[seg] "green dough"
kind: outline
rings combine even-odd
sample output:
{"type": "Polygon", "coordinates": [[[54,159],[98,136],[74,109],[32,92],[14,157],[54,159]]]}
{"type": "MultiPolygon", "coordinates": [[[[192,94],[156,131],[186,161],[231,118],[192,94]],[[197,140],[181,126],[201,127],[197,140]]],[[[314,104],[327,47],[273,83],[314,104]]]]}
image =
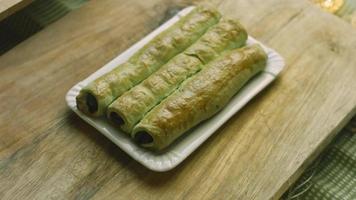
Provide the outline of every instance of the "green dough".
{"type": "Polygon", "coordinates": [[[263,49],[258,45],[253,45],[244,48],[232,50],[223,54],[215,60],[207,64],[200,72],[183,82],[178,89],[150,111],[134,128],[132,136],[141,146],[156,150],[162,150],[187,131],[203,121],[211,117],[223,108],[229,101],[242,87],[249,79],[264,69],[267,61],[267,56],[263,49]]]}
{"type": "Polygon", "coordinates": [[[198,58],[205,64],[209,62],[219,56],[223,51],[238,48],[244,45],[246,41],[248,36],[246,31],[241,24],[237,20],[229,19],[222,19],[218,24],[212,27],[194,44],[187,49],[184,53],[188,55],[194,56],[198,58]]]}
{"type": "Polygon", "coordinates": [[[218,22],[220,18],[220,14],[216,10],[199,6],[172,26],[157,36],[137,52],[126,62],[115,68],[115,69],[92,82],[82,89],[76,99],[78,109],[90,116],[101,116],[105,114],[107,108],[114,100],[125,92],[145,79],[176,55],[182,52],[202,36],[208,29],[210,27],[218,22]]]}
{"type": "Polygon", "coordinates": [[[108,108],[107,114],[109,119],[119,125],[121,129],[128,133],[131,133],[134,126],[143,118],[145,114],[165,98],[177,89],[184,80],[201,70],[205,63],[207,63],[215,58],[224,50],[228,50],[242,46],[247,41],[247,34],[243,27],[236,20],[222,19],[219,23],[213,26],[195,43],[191,46],[183,53],[176,56],[145,80],[115,100],[108,108]]]}
{"type": "Polygon", "coordinates": [[[107,114],[109,119],[118,125],[121,129],[127,133],[131,133],[132,130],[135,124],[139,122],[145,114],[178,87],[180,83],[184,81],[189,75],[197,72],[201,67],[201,61],[197,58],[183,54],[179,54],[162,67],[156,72],[139,84],[118,98],[108,107],[107,114]]]}

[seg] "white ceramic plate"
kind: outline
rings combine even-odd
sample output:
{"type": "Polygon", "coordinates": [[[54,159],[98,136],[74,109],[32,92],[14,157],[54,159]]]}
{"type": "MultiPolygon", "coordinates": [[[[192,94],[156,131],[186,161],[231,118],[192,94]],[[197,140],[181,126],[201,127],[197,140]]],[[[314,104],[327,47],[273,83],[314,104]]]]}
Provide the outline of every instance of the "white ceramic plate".
{"type": "Polygon", "coordinates": [[[159,154],[145,149],[135,144],[127,135],[111,125],[104,117],[100,118],[92,118],[87,116],[77,109],[75,97],[78,95],[80,90],[90,82],[111,70],[128,59],[133,54],[158,34],[176,22],[183,16],[189,13],[194,7],[187,7],[161,26],[138,42],[97,71],[92,74],[87,78],[77,84],[69,90],[66,96],[66,100],[69,107],[83,119],[94,127],[113,142],[124,151],[140,163],[150,169],[156,171],[167,171],[175,167],[191,154],[195,150],[224,123],[239,110],[249,101],[275,79],[284,66],[284,61],[282,57],[273,50],[265,46],[251,37],[248,38],[247,45],[257,43],[261,44],[268,55],[268,59],[267,66],[264,72],[259,74],[251,80],[235,95],[224,109],[210,119],[203,122],[179,139],[164,152],[159,154]]]}

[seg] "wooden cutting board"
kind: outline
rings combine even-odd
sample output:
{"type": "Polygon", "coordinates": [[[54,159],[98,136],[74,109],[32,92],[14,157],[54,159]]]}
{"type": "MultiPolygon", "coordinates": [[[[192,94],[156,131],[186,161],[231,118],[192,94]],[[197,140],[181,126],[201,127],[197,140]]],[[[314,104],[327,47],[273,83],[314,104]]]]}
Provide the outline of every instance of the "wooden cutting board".
{"type": "Polygon", "coordinates": [[[305,0],[226,0],[214,2],[224,15],[239,18],[253,36],[280,52],[286,60],[286,68],[275,82],[232,118],[176,169],[165,173],[152,172],[137,163],[92,127],[81,120],[67,108],[64,97],[69,88],[95,71],[131,45],[154,29],[176,11],[190,3],[185,1],[163,0],[132,1],[120,0],[92,0],[83,7],[71,13],[0,57],[0,196],[4,199],[193,199],[277,199],[292,184],[305,168],[330,141],[345,123],[355,114],[356,96],[356,31],[342,20],[321,11],[305,0]]]}

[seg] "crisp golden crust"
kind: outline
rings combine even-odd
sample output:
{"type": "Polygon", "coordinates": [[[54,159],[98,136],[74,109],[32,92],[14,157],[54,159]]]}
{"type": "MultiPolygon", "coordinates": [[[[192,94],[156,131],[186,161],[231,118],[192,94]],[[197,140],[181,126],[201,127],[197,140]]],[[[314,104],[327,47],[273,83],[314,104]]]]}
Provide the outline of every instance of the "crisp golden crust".
{"type": "Polygon", "coordinates": [[[182,54],[176,56],[149,77],[115,100],[108,108],[107,116],[110,120],[111,113],[114,112],[121,117],[125,123],[121,123],[120,128],[126,132],[131,133],[134,126],[143,118],[145,114],[175,90],[176,90],[185,79],[200,71],[203,66],[201,61],[206,63],[218,56],[223,51],[242,46],[245,42],[247,38],[247,34],[243,27],[235,20],[222,19],[219,23],[213,26],[200,38],[182,54]]]}
{"type": "Polygon", "coordinates": [[[121,129],[130,134],[134,126],[147,112],[175,90],[179,85],[182,82],[187,78],[201,69],[201,63],[199,59],[183,54],[179,54],[168,62],[168,63],[141,83],[119,97],[108,107],[107,115],[109,119],[111,119],[110,115],[114,112],[118,114],[123,119],[125,123],[120,126],[121,129]]]}
{"type": "Polygon", "coordinates": [[[252,77],[257,73],[263,70],[266,64],[267,56],[263,50],[258,44],[252,46],[230,51],[209,64],[200,72],[194,76],[188,79],[171,95],[164,100],[157,106],[153,109],[142,119],[140,123],[135,126],[132,137],[135,138],[136,133],[148,133],[153,139],[153,143],[145,144],[143,146],[158,150],[165,148],[185,132],[202,121],[208,119],[224,107],[233,95],[252,77]]]}
{"type": "Polygon", "coordinates": [[[203,7],[198,7],[175,24],[160,34],[142,48],[129,59],[129,61],[119,66],[110,72],[102,76],[84,88],[82,90],[77,98],[77,104],[79,109],[85,113],[92,116],[100,116],[104,114],[108,105],[119,96],[149,76],[174,56],[182,52],[199,38],[211,26],[217,23],[220,19],[220,15],[216,10],[203,7]],[[97,101],[98,108],[95,112],[91,112],[85,98],[89,92],[97,101]]]}
{"type": "Polygon", "coordinates": [[[190,55],[197,57],[205,64],[209,62],[218,56],[219,56],[222,51],[236,48],[240,47],[244,45],[246,41],[248,36],[246,31],[241,24],[237,20],[229,19],[222,19],[217,25],[213,26],[194,44],[187,49],[184,53],[190,55]]]}
{"type": "Polygon", "coordinates": [[[160,61],[167,62],[171,58],[176,55],[177,55],[177,51],[181,52],[196,41],[209,27],[217,23],[220,18],[220,14],[216,10],[204,7],[198,7],[187,16],[190,20],[181,20],[176,24],[180,27],[173,30],[170,29],[164,33],[164,36],[153,39],[153,41],[146,45],[136,54],[130,58],[129,62],[152,66],[151,65],[160,64],[158,63],[150,63],[153,61],[160,61]]]}

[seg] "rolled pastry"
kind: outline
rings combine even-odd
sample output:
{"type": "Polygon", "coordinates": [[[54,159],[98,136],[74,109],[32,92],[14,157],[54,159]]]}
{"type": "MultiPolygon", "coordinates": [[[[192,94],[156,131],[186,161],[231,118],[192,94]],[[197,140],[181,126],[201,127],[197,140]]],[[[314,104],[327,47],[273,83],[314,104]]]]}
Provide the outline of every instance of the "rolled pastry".
{"type": "Polygon", "coordinates": [[[182,52],[204,34],[209,27],[217,23],[220,18],[220,14],[214,9],[203,7],[197,7],[187,15],[172,26],[157,36],[137,52],[126,62],[120,65],[110,72],[100,77],[82,89],[76,99],[78,109],[91,116],[100,116],[104,114],[109,104],[119,96],[146,78],[158,69],[169,60],[176,55],[182,52]]]}
{"type": "Polygon", "coordinates": [[[107,112],[108,118],[120,126],[121,129],[128,133],[131,133],[134,126],[142,119],[145,114],[170,94],[175,91],[184,80],[201,70],[204,63],[207,63],[217,57],[222,51],[240,47],[247,41],[247,33],[237,20],[221,19],[219,23],[213,26],[195,43],[191,46],[183,53],[176,56],[149,77],[139,84],[132,88],[114,101],[108,108],[107,112]]]}
{"type": "Polygon", "coordinates": [[[136,142],[142,146],[156,150],[160,150],[166,147],[185,132],[192,128],[202,121],[211,117],[224,107],[235,93],[251,78],[256,74],[264,69],[266,64],[267,56],[262,48],[258,44],[230,51],[211,62],[198,73],[190,78],[183,82],[179,89],[172,94],[155,107],[135,126],[132,136],[136,142]]]}

